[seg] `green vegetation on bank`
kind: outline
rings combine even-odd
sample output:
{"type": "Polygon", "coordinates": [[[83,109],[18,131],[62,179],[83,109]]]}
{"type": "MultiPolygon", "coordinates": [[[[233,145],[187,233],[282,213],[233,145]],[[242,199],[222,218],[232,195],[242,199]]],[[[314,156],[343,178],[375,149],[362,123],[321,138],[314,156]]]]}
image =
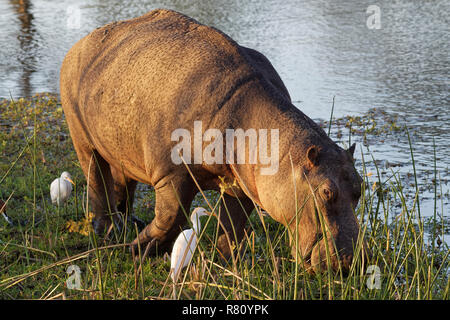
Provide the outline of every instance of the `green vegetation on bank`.
{"type": "MultiPolygon", "coordinates": [[[[58,97],[50,94],[40,94],[28,99],[0,100],[0,198],[7,202],[7,213],[14,223],[11,227],[3,218],[0,222],[0,299],[171,299],[173,287],[169,276],[170,262],[165,255],[148,258],[133,260],[126,244],[135,238],[136,230],[130,226],[113,241],[106,241],[95,236],[87,227],[90,213],[86,211],[86,181],[77,160],[58,97]],[[68,202],[62,207],[52,206],[49,195],[49,184],[64,171],[70,172],[76,186],[68,202]],[[73,277],[66,272],[71,265],[77,265],[81,271],[79,290],[67,288],[67,280],[73,277]]],[[[414,188],[406,188],[400,175],[390,167],[383,176],[375,162],[375,170],[369,171],[365,162],[374,159],[363,159],[358,169],[365,181],[359,206],[355,213],[360,221],[361,231],[372,253],[370,261],[363,261],[359,243],[356,249],[357,254],[348,277],[339,272],[314,275],[307,272],[300,261],[295,261],[290,254],[287,230],[256,208],[251,217],[243,244],[243,255],[226,262],[220,260],[215,249],[218,222],[213,218],[204,218],[200,244],[189,268],[183,274],[176,290],[177,298],[184,299],[449,299],[449,248],[444,239],[449,230],[448,217],[443,216],[442,193],[439,172],[432,163],[434,210],[424,218],[420,208],[420,194],[417,182],[414,188]],[[369,270],[362,268],[363,263],[377,267],[369,270]],[[368,178],[377,178],[375,184],[368,178]],[[381,274],[377,277],[378,267],[381,274]]],[[[376,113],[369,113],[365,116],[336,119],[337,126],[350,128],[353,133],[366,137],[391,132],[405,132],[393,116],[380,123],[376,113]]],[[[134,206],[134,214],[147,222],[153,218],[154,193],[152,188],[139,185],[134,206]]],[[[217,208],[221,198],[220,192],[199,193],[193,205],[217,208]]],[[[410,146],[413,177],[417,174],[414,168],[414,148],[410,146]]]]}

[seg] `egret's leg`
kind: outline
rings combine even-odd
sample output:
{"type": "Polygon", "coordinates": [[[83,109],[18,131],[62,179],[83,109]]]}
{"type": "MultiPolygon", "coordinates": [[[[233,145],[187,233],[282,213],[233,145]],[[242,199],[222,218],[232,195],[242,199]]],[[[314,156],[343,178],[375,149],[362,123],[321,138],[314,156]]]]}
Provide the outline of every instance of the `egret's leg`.
{"type": "Polygon", "coordinates": [[[173,282],[173,286],[172,295],[173,300],[176,300],[177,296],[176,298],[176,284],[177,283],[173,282]]]}
{"type": "Polygon", "coordinates": [[[190,205],[196,194],[196,188],[190,177],[173,175],[175,176],[165,178],[155,186],[155,194],[156,198],[155,211],[155,217],[151,223],[146,226],[132,243],[133,246],[140,244],[142,248],[146,248],[145,244],[152,241],[149,253],[154,255],[156,249],[161,252],[168,250],[170,246],[180,232],[182,227],[186,222],[186,215],[189,215],[190,205]]]}
{"type": "Polygon", "coordinates": [[[225,203],[222,201],[219,212],[220,226],[218,242],[218,249],[226,260],[231,256],[231,250],[230,245],[237,248],[243,238],[245,225],[248,217],[254,208],[253,202],[247,197],[238,199],[227,194],[223,195],[225,203]]]}

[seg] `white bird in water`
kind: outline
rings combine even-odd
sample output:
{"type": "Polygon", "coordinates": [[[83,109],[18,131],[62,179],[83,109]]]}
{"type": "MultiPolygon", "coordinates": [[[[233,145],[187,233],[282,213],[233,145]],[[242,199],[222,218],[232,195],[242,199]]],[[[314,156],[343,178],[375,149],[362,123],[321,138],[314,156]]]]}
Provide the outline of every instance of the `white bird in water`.
{"type": "Polygon", "coordinates": [[[199,234],[201,229],[200,216],[209,216],[210,214],[205,209],[201,207],[196,207],[191,215],[191,219],[193,227],[194,228],[185,230],[178,236],[174,244],[171,255],[171,276],[174,283],[176,283],[182,269],[188,265],[192,257],[197,244],[199,234]]]}
{"type": "Polygon", "coordinates": [[[50,187],[50,191],[51,199],[53,204],[57,204],[59,206],[60,204],[65,202],[69,197],[71,193],[72,189],[72,184],[74,184],[69,173],[65,171],[61,175],[61,177],[56,179],[51,183],[50,187]]]}

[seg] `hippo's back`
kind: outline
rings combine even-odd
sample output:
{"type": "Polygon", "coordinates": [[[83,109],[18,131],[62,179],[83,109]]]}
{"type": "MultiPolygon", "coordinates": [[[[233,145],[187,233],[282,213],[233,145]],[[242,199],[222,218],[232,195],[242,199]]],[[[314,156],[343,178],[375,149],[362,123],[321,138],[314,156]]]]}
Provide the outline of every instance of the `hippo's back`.
{"type": "MultiPolygon", "coordinates": [[[[218,123],[227,123],[226,117],[232,117],[232,112],[227,112],[224,106],[238,88],[251,82],[260,82],[266,78],[274,83],[275,92],[281,88],[287,96],[287,91],[269,61],[262,55],[253,50],[241,47],[226,35],[215,29],[201,24],[191,18],[170,10],[156,10],[134,19],[112,23],[95,30],[73,46],[66,56],[61,69],[60,82],[61,99],[73,139],[74,131],[81,131],[105,159],[121,161],[117,155],[127,155],[135,163],[142,162],[149,144],[154,154],[168,156],[167,148],[172,144],[170,132],[178,128],[190,128],[197,119],[210,125],[213,120],[218,123]]],[[[155,163],[165,159],[154,159],[155,163]]]]}
{"type": "Polygon", "coordinates": [[[61,93],[75,100],[82,113],[96,115],[114,112],[114,104],[123,112],[124,104],[129,109],[136,107],[142,117],[142,112],[177,111],[198,101],[205,103],[211,98],[220,99],[220,89],[225,89],[229,83],[224,85],[223,81],[235,82],[237,78],[249,76],[252,72],[239,52],[239,47],[234,41],[215,29],[205,26],[186,16],[170,10],[156,10],[134,19],[111,23],[94,31],[74,45],[65,58],[61,71],[61,93]]]}

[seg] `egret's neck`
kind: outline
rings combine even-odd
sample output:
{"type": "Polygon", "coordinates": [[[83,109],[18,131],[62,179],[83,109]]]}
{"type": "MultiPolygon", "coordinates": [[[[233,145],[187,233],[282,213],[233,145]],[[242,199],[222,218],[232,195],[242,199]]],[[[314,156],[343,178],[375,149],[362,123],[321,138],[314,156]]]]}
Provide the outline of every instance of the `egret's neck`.
{"type": "Polygon", "coordinates": [[[200,219],[198,215],[196,213],[192,218],[191,216],[191,221],[193,226],[193,230],[198,234],[200,232],[201,226],[200,219]]]}

